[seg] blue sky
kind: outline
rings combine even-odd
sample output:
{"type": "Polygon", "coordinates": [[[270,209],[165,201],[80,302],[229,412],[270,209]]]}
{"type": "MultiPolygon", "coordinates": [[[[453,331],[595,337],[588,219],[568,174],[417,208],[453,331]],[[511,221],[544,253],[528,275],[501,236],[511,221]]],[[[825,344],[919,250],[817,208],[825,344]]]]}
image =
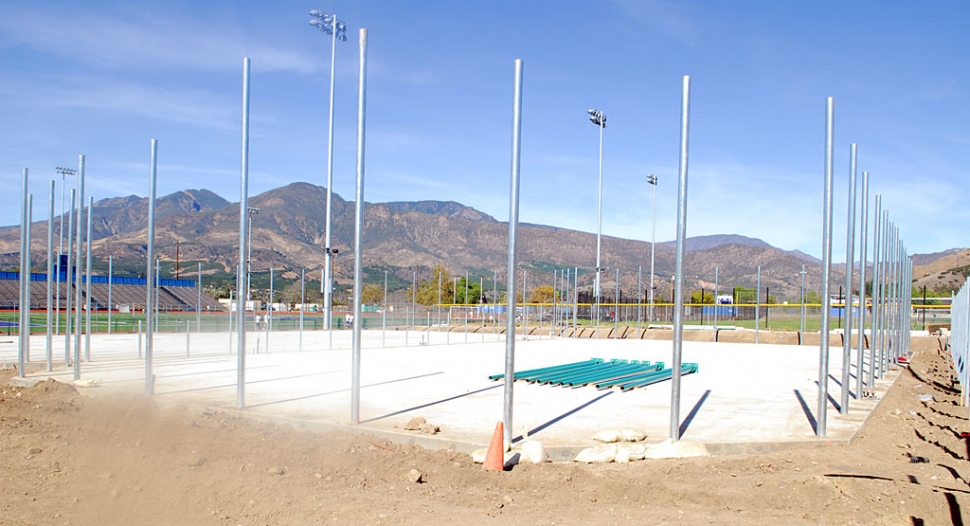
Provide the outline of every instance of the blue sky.
{"type": "Polygon", "coordinates": [[[36,218],[46,217],[48,184],[56,166],[76,166],[79,152],[87,155],[87,192],[96,199],[120,195],[148,195],[149,139],[159,139],[159,195],[189,188],[207,188],[234,202],[239,198],[242,57],[252,57],[251,195],[298,180],[325,185],[330,39],[307,24],[310,8],[336,13],[350,26],[347,42],[338,42],[336,72],[335,191],[347,200],[353,199],[356,138],[357,29],[369,28],[366,200],[454,200],[508,220],[513,60],[525,60],[520,220],[596,232],[598,129],[587,120],[586,109],[594,106],[609,115],[604,142],[604,234],[650,241],[653,193],[644,180],[649,172],[659,176],[657,240],[675,238],[681,77],[692,77],[688,236],[734,233],[763,239],[776,246],[820,255],[825,97],[836,97],[835,260],[844,259],[849,143],[859,143],[859,169],[870,171],[872,196],[880,193],[912,254],[970,246],[963,226],[970,220],[970,207],[964,206],[970,157],[970,100],[968,66],[970,4],[959,2],[572,1],[554,2],[237,1],[59,2],[3,0],[0,9],[0,225],[18,224],[21,169],[30,168],[36,218]]]}

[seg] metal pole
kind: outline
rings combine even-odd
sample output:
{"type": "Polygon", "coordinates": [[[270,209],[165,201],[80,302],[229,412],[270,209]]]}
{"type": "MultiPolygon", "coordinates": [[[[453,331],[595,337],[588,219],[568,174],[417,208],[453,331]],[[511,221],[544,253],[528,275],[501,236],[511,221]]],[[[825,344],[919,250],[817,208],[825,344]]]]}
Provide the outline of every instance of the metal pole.
{"type": "Polygon", "coordinates": [[[160,258],[156,258],[155,275],[154,283],[150,286],[156,288],[155,301],[154,307],[155,329],[156,334],[159,330],[160,326],[159,316],[160,318],[160,310],[159,306],[160,300],[161,279],[160,274],[160,258]]]}
{"type": "Polygon", "coordinates": [[[760,305],[761,301],[760,299],[761,277],[761,268],[760,264],[757,268],[757,283],[755,301],[756,301],[755,308],[755,323],[756,321],[755,333],[756,339],[755,344],[759,343],[760,321],[760,305]]]}
{"type": "MultiPolygon", "coordinates": [[[[416,285],[416,270],[413,270],[412,281],[412,294],[411,317],[411,330],[413,330],[415,326],[416,306],[416,296],[417,292],[416,285]]],[[[406,339],[408,334],[406,333],[406,339]]],[[[406,342],[407,345],[407,339],[406,342]]]]}
{"type": "Polygon", "coordinates": [[[186,358],[190,358],[190,335],[191,321],[186,319],[185,332],[185,338],[186,358]]]}
{"type": "MultiPolygon", "coordinates": [[[[77,172],[74,169],[62,167],[58,167],[54,170],[62,175],[61,198],[61,209],[59,235],[59,241],[57,261],[56,288],[55,323],[55,332],[60,334],[60,274],[62,270],[61,259],[63,252],[64,236],[65,193],[66,191],[66,175],[73,175],[77,172]]],[[[71,229],[69,224],[69,231],[71,229]]]]}
{"type": "Polygon", "coordinates": [[[800,321],[800,329],[799,338],[801,344],[801,340],[804,336],[805,330],[806,313],[806,309],[805,302],[806,304],[805,291],[805,266],[803,264],[801,274],[801,298],[800,321]]]}
{"type": "MultiPolygon", "coordinates": [[[[78,216],[76,224],[76,264],[80,267],[82,260],[82,252],[84,244],[84,213],[85,159],[84,155],[79,155],[79,181],[78,216]]],[[[75,303],[75,320],[74,324],[75,328],[74,340],[75,352],[75,380],[80,379],[80,354],[82,330],[82,283],[78,275],[76,278],[75,303]]]]}
{"type": "Polygon", "coordinates": [[[684,302],[683,295],[684,269],[683,271],[687,220],[688,159],[690,90],[690,76],[684,76],[682,83],[681,130],[678,187],[677,236],[675,271],[675,301],[673,347],[671,397],[670,437],[672,441],[679,441],[680,435],[681,370],[683,333],[683,314],[684,302]]]}
{"type": "Polygon", "coordinates": [[[108,284],[108,291],[107,326],[107,332],[109,335],[112,331],[112,322],[113,300],[113,289],[112,285],[113,279],[113,256],[109,255],[108,284]]]}
{"type": "Polygon", "coordinates": [[[526,280],[529,276],[529,270],[523,270],[522,273],[522,339],[529,339],[529,334],[527,333],[525,328],[529,325],[529,307],[525,304],[530,300],[526,299],[526,294],[528,294],[528,287],[526,287],[526,280]]]}
{"type": "Polygon", "coordinates": [[[872,287],[873,291],[870,347],[870,366],[868,384],[874,387],[876,378],[880,376],[878,372],[879,364],[879,345],[881,317],[880,313],[881,293],[881,254],[883,230],[881,226],[882,220],[881,195],[875,195],[876,210],[873,223],[873,272],[872,287]]]}
{"type": "Polygon", "coordinates": [[[834,98],[829,96],[826,100],[825,153],[825,164],[823,206],[822,294],[822,304],[820,337],[820,359],[818,383],[819,391],[816,418],[816,435],[823,438],[826,434],[827,420],[829,357],[830,303],[829,282],[831,270],[832,232],[831,226],[833,210],[832,189],[833,184],[834,134],[834,98]]]}
{"type": "Polygon", "coordinates": [[[867,240],[868,220],[868,195],[869,175],[868,171],[863,171],[861,214],[860,264],[859,297],[860,308],[857,353],[856,386],[856,399],[862,398],[862,390],[864,370],[865,326],[866,292],[867,240]]]}
{"type": "Polygon", "coordinates": [[[360,407],[361,313],[362,277],[362,241],[363,215],[365,203],[364,196],[365,166],[366,112],[366,66],[368,29],[359,28],[359,71],[358,106],[356,188],[355,241],[354,252],[354,301],[353,312],[354,316],[353,335],[351,421],[356,424],[360,421],[359,411],[360,407]]]}
{"type": "Polygon", "coordinates": [[[240,200],[239,222],[239,260],[237,274],[237,307],[236,311],[237,349],[237,408],[245,408],[245,366],[246,344],[245,321],[245,300],[248,296],[246,255],[247,251],[247,229],[249,169],[250,73],[251,62],[249,57],[245,57],[243,61],[242,125],[241,155],[240,200]]]}
{"type": "Polygon", "coordinates": [[[47,301],[46,324],[46,370],[51,371],[53,366],[52,359],[52,347],[53,341],[52,326],[53,304],[52,306],[53,252],[53,229],[54,209],[55,181],[52,179],[49,184],[48,219],[47,262],[46,297],[47,301]]]}
{"type": "Polygon", "coordinates": [[[637,333],[639,338],[641,331],[641,321],[642,299],[642,266],[638,266],[638,277],[637,300],[637,333]]]}
{"type": "Polygon", "coordinates": [[[495,328],[496,336],[496,341],[500,341],[500,332],[501,332],[498,328],[500,318],[500,314],[498,310],[499,299],[497,295],[497,270],[493,270],[493,293],[492,304],[496,307],[493,309],[494,313],[495,324],[492,326],[495,328]]]}
{"type": "Polygon", "coordinates": [[[321,286],[324,295],[325,327],[329,332],[330,346],[332,350],[332,265],[331,240],[333,168],[334,132],[334,104],[335,82],[335,61],[336,43],[339,31],[339,23],[336,13],[330,15],[331,25],[331,67],[328,121],[328,149],[327,172],[326,205],[327,214],[325,225],[325,263],[324,274],[321,286]]]}
{"type": "Polygon", "coordinates": [[[270,284],[269,303],[268,303],[264,322],[266,335],[265,334],[266,344],[265,349],[268,354],[270,351],[270,336],[272,329],[272,324],[274,305],[274,268],[270,267],[270,284]]]}
{"type": "Polygon", "coordinates": [[[146,275],[147,279],[145,311],[146,315],[145,362],[145,393],[149,396],[154,395],[153,351],[154,329],[155,318],[152,313],[155,293],[153,280],[155,275],[155,259],[154,254],[155,232],[156,186],[157,176],[157,139],[152,139],[150,145],[150,183],[148,203],[148,218],[147,249],[146,256],[147,264],[146,275]]]}
{"type": "MultiPolygon", "coordinates": [[[[594,291],[596,300],[597,307],[599,304],[601,292],[601,237],[602,213],[603,159],[603,134],[605,126],[605,115],[604,120],[599,123],[599,161],[598,194],[597,234],[596,271],[594,291]]],[[[597,322],[597,335],[599,327],[597,322]]],[[[598,309],[597,309],[597,320],[598,322],[598,309]]]]}
{"type": "Polygon", "coordinates": [[[848,414],[848,406],[850,395],[850,375],[852,346],[851,342],[852,332],[852,300],[855,235],[855,209],[857,186],[857,143],[852,143],[850,147],[850,165],[847,214],[846,263],[845,294],[844,299],[845,321],[842,364],[840,413],[844,415],[848,414]]]}
{"type": "Polygon", "coordinates": [[[22,174],[22,207],[20,241],[19,290],[18,363],[18,376],[24,378],[26,364],[29,360],[30,306],[30,232],[32,196],[28,192],[28,169],[24,168],[22,174]]]}
{"type": "Polygon", "coordinates": [[[299,319],[299,336],[298,351],[302,353],[304,322],[304,312],[306,308],[305,285],[305,275],[306,269],[301,269],[301,305],[299,319]]]}
{"type": "Polygon", "coordinates": [[[510,186],[510,196],[507,275],[508,275],[506,304],[507,310],[511,314],[506,316],[506,337],[503,416],[504,430],[504,444],[506,448],[511,445],[513,434],[513,405],[514,363],[515,355],[514,316],[516,300],[516,267],[519,202],[521,147],[521,129],[523,74],[523,60],[516,59],[514,65],[514,87],[512,137],[512,156],[510,186]]]}
{"type": "MultiPolygon", "coordinates": [[[[483,306],[484,286],[484,275],[480,275],[480,291],[479,291],[482,296],[479,297],[479,307],[483,306]]],[[[484,311],[480,308],[479,313],[482,319],[482,326],[481,330],[482,342],[483,344],[485,340],[485,320],[484,311]]]]}
{"type": "Polygon", "coordinates": [[[200,261],[198,265],[197,298],[197,306],[196,310],[197,314],[197,332],[201,333],[201,314],[202,292],[202,264],[200,261]]]}
{"type": "Polygon", "coordinates": [[[646,179],[653,187],[653,195],[654,199],[653,206],[653,221],[651,243],[651,259],[649,291],[650,316],[649,318],[651,322],[654,321],[654,292],[655,288],[654,281],[655,246],[656,232],[657,195],[658,177],[651,175],[646,179]]]}
{"type": "Polygon", "coordinates": [[[573,318],[574,336],[578,338],[579,334],[578,327],[577,313],[578,309],[578,267],[574,267],[574,274],[573,295],[574,299],[573,306],[573,318]]]}
{"type": "Polygon", "coordinates": [[[615,286],[614,309],[613,313],[614,323],[614,340],[618,339],[618,329],[619,307],[619,270],[618,267],[615,271],[615,286]]]}
{"type": "Polygon", "coordinates": [[[89,202],[87,218],[87,231],[86,235],[87,239],[86,248],[86,269],[85,273],[86,279],[86,284],[85,286],[87,293],[85,301],[85,361],[91,362],[90,351],[90,338],[92,330],[91,323],[92,296],[91,291],[91,274],[92,256],[91,251],[92,231],[93,197],[89,197],[89,202]]]}
{"type": "Polygon", "coordinates": [[[138,359],[141,360],[142,358],[142,336],[143,332],[142,325],[142,320],[138,320],[138,333],[137,342],[138,359]]]}
{"type": "Polygon", "coordinates": [[[384,283],[383,303],[382,316],[382,347],[386,347],[386,325],[387,303],[387,293],[388,271],[385,270],[384,283]]]}
{"type": "Polygon", "coordinates": [[[465,279],[465,288],[464,303],[465,307],[464,326],[464,333],[465,344],[468,340],[468,304],[469,306],[468,297],[468,273],[466,270],[465,279]]]}
{"type": "Polygon", "coordinates": [[[68,235],[67,260],[66,279],[67,283],[66,292],[65,319],[65,345],[64,366],[70,366],[71,362],[72,317],[71,315],[73,275],[73,224],[75,215],[74,210],[75,206],[76,190],[71,188],[70,208],[68,218],[68,235]]]}
{"type": "Polygon", "coordinates": [[[717,336],[718,310],[719,281],[718,270],[718,266],[715,266],[715,280],[714,303],[713,323],[715,334],[715,341],[717,336]]]}

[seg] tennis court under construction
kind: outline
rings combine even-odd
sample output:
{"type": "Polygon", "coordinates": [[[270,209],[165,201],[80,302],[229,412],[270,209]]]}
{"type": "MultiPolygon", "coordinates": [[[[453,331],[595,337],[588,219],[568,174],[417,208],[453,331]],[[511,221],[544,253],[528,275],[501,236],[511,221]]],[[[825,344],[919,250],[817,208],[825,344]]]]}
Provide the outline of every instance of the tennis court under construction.
{"type": "MultiPolygon", "coordinates": [[[[229,333],[158,334],[154,341],[154,398],[161,404],[194,404],[309,429],[339,428],[370,433],[402,442],[469,452],[487,444],[497,423],[503,419],[505,344],[497,335],[362,331],[360,424],[351,424],[351,331],[334,331],[332,348],[326,331],[272,333],[268,353],[264,333],[247,334],[245,409],[237,409],[237,360],[229,333]],[[436,434],[404,429],[408,420],[419,416],[440,429],[436,434]]],[[[841,348],[832,346],[826,438],[815,437],[819,348],[815,346],[698,342],[684,341],[680,420],[681,441],[704,443],[711,454],[751,453],[795,446],[827,445],[852,439],[899,372],[893,370],[875,384],[875,397],[851,398],[848,414],[839,414],[841,348]]],[[[512,435],[541,441],[553,460],[569,460],[582,448],[597,444],[590,437],[603,430],[632,429],[646,431],[648,443],[662,442],[670,436],[671,381],[664,374],[670,367],[672,343],[664,340],[530,339],[516,341],[515,371],[520,372],[514,386],[512,435]]],[[[91,360],[82,363],[82,393],[93,396],[145,393],[145,368],[136,334],[91,335],[91,360]]],[[[54,371],[45,371],[45,338],[37,335],[31,339],[32,357],[26,379],[73,381],[73,368],[64,365],[63,337],[54,339],[54,371]]],[[[16,363],[17,338],[0,338],[0,361],[16,363]]]]}

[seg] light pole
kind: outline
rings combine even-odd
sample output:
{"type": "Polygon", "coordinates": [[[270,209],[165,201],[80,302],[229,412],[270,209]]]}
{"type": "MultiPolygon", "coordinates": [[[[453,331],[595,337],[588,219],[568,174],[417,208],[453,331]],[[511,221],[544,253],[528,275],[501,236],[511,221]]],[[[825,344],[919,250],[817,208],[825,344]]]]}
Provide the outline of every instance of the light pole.
{"type": "Polygon", "coordinates": [[[56,286],[56,292],[55,333],[59,333],[60,309],[60,289],[61,255],[63,252],[63,242],[65,201],[66,181],[66,175],[75,176],[76,170],[72,168],[60,167],[56,167],[55,172],[59,173],[62,177],[62,183],[61,187],[62,191],[59,240],[57,263],[56,286]]]}
{"type": "MultiPolygon", "coordinates": [[[[247,296],[246,301],[247,303],[251,301],[251,278],[252,270],[251,266],[252,256],[252,230],[253,216],[258,214],[260,210],[258,207],[247,207],[248,217],[249,221],[248,236],[247,275],[247,296]]],[[[244,305],[243,307],[244,311],[248,305],[244,305]]]]}
{"type": "Polygon", "coordinates": [[[598,188],[598,206],[597,229],[596,264],[596,271],[594,287],[594,298],[598,308],[600,293],[601,255],[601,233],[602,213],[603,149],[603,131],[606,125],[607,116],[601,111],[594,109],[588,109],[588,113],[591,122],[599,127],[599,165],[598,188]]]}
{"type": "Polygon", "coordinates": [[[324,275],[321,281],[321,291],[324,295],[325,328],[331,331],[332,309],[332,257],[337,251],[331,251],[331,226],[332,204],[333,168],[333,138],[334,116],[334,80],[336,40],[346,41],[346,24],[339,21],[336,14],[330,14],[314,9],[309,12],[311,17],[310,24],[331,37],[331,70],[329,104],[328,146],[326,204],[327,214],[325,224],[325,255],[324,275]]]}
{"type": "Polygon", "coordinates": [[[646,176],[647,183],[653,186],[654,201],[653,210],[653,222],[651,244],[651,256],[650,279],[650,290],[649,294],[650,312],[650,321],[653,321],[654,285],[654,276],[656,224],[656,193],[658,181],[657,176],[650,174],[646,176]]]}

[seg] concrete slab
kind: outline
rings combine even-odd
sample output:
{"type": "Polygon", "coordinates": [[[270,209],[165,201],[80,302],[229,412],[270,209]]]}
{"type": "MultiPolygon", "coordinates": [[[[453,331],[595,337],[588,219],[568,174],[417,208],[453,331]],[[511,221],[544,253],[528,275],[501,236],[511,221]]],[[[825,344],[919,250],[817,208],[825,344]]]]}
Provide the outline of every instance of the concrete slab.
{"type": "MultiPolygon", "coordinates": [[[[503,382],[488,381],[488,375],[504,372],[505,341],[502,335],[483,333],[416,332],[368,330],[362,334],[360,424],[352,424],[350,412],[351,332],[334,330],[332,351],[326,331],[305,332],[300,353],[298,332],[272,333],[268,352],[246,355],[246,407],[242,414],[308,429],[338,428],[374,434],[427,447],[449,447],[468,452],[486,444],[503,412],[503,382]],[[420,415],[443,430],[434,436],[403,431],[405,421],[420,415]]],[[[702,443],[714,454],[749,453],[792,447],[844,443],[853,437],[899,372],[893,372],[875,385],[876,398],[851,400],[848,415],[840,415],[831,401],[827,405],[827,438],[815,438],[813,423],[818,411],[818,348],[807,346],[684,341],[682,361],[699,363],[699,373],[683,377],[679,425],[684,439],[702,443]]],[[[592,387],[566,388],[516,382],[514,389],[513,435],[527,435],[545,444],[553,460],[566,460],[583,448],[595,444],[591,437],[602,429],[638,428],[648,432],[648,442],[659,443],[670,436],[670,381],[633,391],[597,390],[592,387]]],[[[159,334],[155,341],[155,399],[161,403],[187,403],[234,411],[236,407],[236,356],[230,355],[231,339],[227,333],[192,334],[187,357],[185,334],[159,334]]],[[[599,357],[672,362],[672,345],[670,341],[643,339],[549,339],[547,331],[516,342],[516,370],[543,367],[599,357]]],[[[98,381],[97,386],[83,391],[94,396],[144,392],[144,362],[138,359],[137,336],[132,334],[92,335],[92,362],[82,364],[82,378],[98,381]]],[[[53,371],[30,373],[27,378],[73,381],[73,371],[63,365],[63,338],[56,338],[52,356],[62,358],[53,371]]],[[[840,399],[841,353],[832,352],[828,390],[833,400],[840,399]]],[[[42,367],[44,338],[32,337],[33,368],[42,367]]],[[[247,347],[266,351],[265,332],[248,334],[247,347]]],[[[14,359],[16,346],[0,346],[0,359],[14,359]]]]}

